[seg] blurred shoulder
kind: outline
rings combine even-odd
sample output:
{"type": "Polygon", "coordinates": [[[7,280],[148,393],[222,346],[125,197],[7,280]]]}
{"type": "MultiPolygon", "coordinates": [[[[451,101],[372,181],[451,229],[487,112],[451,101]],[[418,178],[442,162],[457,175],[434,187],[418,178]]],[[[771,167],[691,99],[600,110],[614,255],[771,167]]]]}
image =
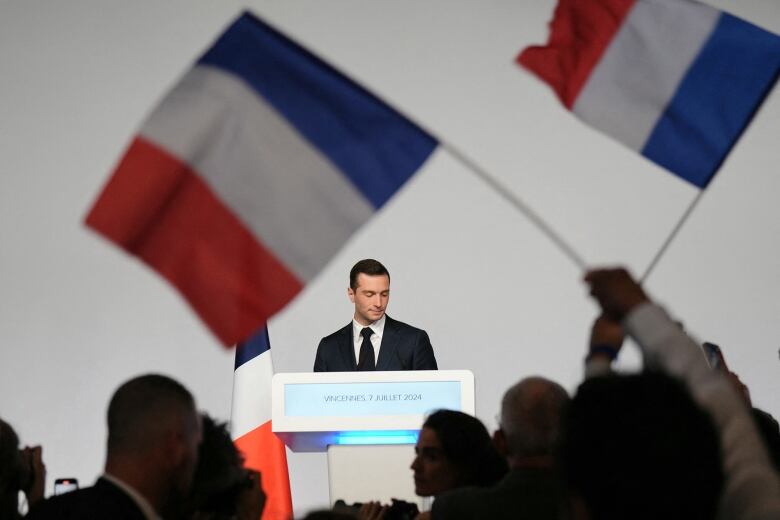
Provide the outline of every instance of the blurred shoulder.
{"type": "Polygon", "coordinates": [[[117,487],[103,479],[99,479],[94,486],[51,497],[37,504],[24,519],[29,520],[39,520],[60,519],[64,520],[88,518],[100,519],[135,520],[145,520],[143,513],[129,496],[117,487]]]}
{"type": "Polygon", "coordinates": [[[478,505],[482,503],[488,495],[488,491],[486,488],[474,487],[462,487],[443,493],[435,498],[431,511],[431,520],[450,519],[466,519],[477,518],[478,505]]]}

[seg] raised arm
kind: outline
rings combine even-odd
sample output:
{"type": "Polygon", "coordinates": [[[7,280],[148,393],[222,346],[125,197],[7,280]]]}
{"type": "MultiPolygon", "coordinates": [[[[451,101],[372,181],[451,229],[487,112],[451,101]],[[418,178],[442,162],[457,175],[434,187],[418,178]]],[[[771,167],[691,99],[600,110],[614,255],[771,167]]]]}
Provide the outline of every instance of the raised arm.
{"type": "Polygon", "coordinates": [[[710,413],[720,433],[726,481],[719,514],[720,518],[760,520],[780,519],[780,480],[771,465],[766,451],[743,401],[722,374],[709,368],[700,346],[683,331],[662,308],[652,303],[637,282],[623,269],[603,269],[589,272],[584,279],[590,286],[592,296],[598,301],[604,313],[614,320],[621,321],[627,334],[633,338],[642,350],[647,367],[663,370],[682,379],[699,405],[710,413]]]}

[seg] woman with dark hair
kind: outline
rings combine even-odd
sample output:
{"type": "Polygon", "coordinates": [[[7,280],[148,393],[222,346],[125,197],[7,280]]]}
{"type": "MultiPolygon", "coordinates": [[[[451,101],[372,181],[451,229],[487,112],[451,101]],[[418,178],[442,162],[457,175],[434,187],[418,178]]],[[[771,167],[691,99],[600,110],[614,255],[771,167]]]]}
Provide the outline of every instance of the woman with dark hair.
{"type": "Polygon", "coordinates": [[[462,412],[447,410],[439,410],[428,417],[423,425],[415,450],[416,456],[411,466],[414,473],[415,491],[418,496],[435,496],[452,489],[465,486],[491,486],[499,481],[508,471],[506,460],[498,453],[486,428],[478,419],[462,412]]]}
{"type": "MultiPolygon", "coordinates": [[[[436,496],[452,489],[467,486],[487,487],[496,484],[508,471],[507,462],[496,449],[485,427],[478,419],[462,412],[447,410],[438,410],[430,415],[423,424],[415,449],[416,455],[411,465],[414,475],[415,493],[422,497],[436,496]]],[[[388,518],[415,518],[419,520],[430,520],[430,512],[417,513],[417,505],[395,500],[393,506],[382,505],[378,502],[373,501],[362,504],[357,516],[361,520],[380,520],[388,518]]]]}
{"type": "Polygon", "coordinates": [[[224,424],[217,422],[206,414],[202,414],[202,442],[199,448],[199,457],[193,479],[190,494],[179,520],[257,520],[262,514],[266,498],[261,486],[260,473],[245,468],[243,458],[233,442],[224,424]]]}

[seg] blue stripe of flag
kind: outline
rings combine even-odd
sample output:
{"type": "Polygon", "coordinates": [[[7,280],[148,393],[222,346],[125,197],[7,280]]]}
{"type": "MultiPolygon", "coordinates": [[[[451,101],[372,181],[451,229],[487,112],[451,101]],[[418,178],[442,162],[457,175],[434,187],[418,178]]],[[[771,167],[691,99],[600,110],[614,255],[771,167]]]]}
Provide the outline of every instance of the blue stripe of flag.
{"type": "Polygon", "coordinates": [[[267,327],[264,327],[256,333],[245,342],[238,345],[236,349],[234,370],[238,368],[245,363],[265,352],[270,350],[270,342],[267,327]]]}
{"type": "Polygon", "coordinates": [[[705,188],[724,160],[777,80],[780,69],[780,37],[724,12],[710,37],[687,73],[669,105],[660,119],[642,150],[643,155],[698,187],[705,188]]]}
{"type": "Polygon", "coordinates": [[[399,114],[372,94],[312,54],[249,13],[244,13],[200,60],[199,64],[211,65],[236,75],[244,80],[281,114],[310,142],[335,164],[375,208],[379,208],[407,181],[429,156],[437,144],[435,139],[399,114]]]}

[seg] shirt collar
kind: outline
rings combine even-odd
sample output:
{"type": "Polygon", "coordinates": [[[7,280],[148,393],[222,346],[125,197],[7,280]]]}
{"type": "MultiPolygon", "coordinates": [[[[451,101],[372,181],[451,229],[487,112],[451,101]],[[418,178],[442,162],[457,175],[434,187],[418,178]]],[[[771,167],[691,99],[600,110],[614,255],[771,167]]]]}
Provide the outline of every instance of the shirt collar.
{"type": "Polygon", "coordinates": [[[116,486],[128,495],[139,508],[147,520],[162,520],[161,518],[150,504],[141,494],[128,484],[117,477],[107,473],[104,473],[101,477],[116,486]]]}
{"type": "MultiPolygon", "coordinates": [[[[384,315],[378,320],[368,325],[377,336],[381,339],[382,337],[386,321],[386,315],[382,314],[384,315]]],[[[352,325],[353,323],[353,338],[356,342],[360,338],[360,334],[362,330],[365,326],[359,323],[353,318],[352,325]]]]}

